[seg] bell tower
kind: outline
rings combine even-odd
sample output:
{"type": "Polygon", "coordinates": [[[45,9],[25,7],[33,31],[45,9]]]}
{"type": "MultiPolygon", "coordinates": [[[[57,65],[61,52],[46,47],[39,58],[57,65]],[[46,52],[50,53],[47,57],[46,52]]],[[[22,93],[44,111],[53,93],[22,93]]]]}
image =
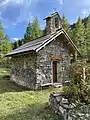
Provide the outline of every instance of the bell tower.
{"type": "Polygon", "coordinates": [[[53,13],[49,16],[45,18],[46,22],[46,29],[45,27],[46,34],[49,34],[55,32],[56,30],[61,28],[62,26],[62,22],[61,18],[58,13],[59,12],[55,12],[53,13]]]}

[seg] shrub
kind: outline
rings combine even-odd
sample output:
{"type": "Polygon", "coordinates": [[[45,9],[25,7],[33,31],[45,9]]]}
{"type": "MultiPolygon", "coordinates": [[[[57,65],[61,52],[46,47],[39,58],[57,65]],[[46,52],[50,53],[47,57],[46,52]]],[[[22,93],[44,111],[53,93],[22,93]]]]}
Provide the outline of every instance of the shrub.
{"type": "Polygon", "coordinates": [[[88,84],[90,84],[90,73],[89,75],[90,71],[90,68],[88,64],[84,64],[86,63],[82,61],[79,61],[71,65],[68,69],[69,76],[70,82],[70,84],[66,87],[63,88],[64,93],[72,102],[72,100],[74,101],[79,100],[79,101],[87,103],[88,101],[89,95],[88,84]]]}
{"type": "Polygon", "coordinates": [[[11,68],[11,58],[1,57],[0,60],[0,67],[11,68]]]}

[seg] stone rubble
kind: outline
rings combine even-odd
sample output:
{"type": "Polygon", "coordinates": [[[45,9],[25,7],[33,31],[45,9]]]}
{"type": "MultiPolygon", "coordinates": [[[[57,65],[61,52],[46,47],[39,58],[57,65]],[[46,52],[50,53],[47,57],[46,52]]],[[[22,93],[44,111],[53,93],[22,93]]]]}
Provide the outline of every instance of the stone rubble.
{"type": "Polygon", "coordinates": [[[49,100],[49,103],[51,107],[55,110],[55,113],[59,113],[57,114],[62,115],[64,120],[90,120],[90,103],[89,105],[85,105],[83,102],[83,104],[77,103],[78,104],[70,103],[69,103],[68,99],[64,98],[66,97],[61,94],[57,93],[51,93],[49,100]]]}

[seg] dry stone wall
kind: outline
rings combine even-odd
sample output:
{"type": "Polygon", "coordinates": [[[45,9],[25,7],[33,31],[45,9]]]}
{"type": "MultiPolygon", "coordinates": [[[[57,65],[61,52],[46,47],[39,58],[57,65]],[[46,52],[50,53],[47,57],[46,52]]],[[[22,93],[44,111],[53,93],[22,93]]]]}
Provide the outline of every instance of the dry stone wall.
{"type": "Polygon", "coordinates": [[[84,103],[82,104],[78,103],[74,104],[75,103],[69,103],[68,99],[64,98],[66,97],[61,94],[57,93],[52,93],[50,96],[49,103],[50,105],[55,111],[57,113],[61,116],[62,115],[64,120],[90,120],[90,104],[86,105],[84,103]]]}

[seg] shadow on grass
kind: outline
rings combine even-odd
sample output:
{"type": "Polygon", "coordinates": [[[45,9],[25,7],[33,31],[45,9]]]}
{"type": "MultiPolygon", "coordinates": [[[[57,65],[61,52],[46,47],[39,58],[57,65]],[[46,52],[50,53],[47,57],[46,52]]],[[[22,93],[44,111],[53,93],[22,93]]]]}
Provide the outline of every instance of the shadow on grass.
{"type": "MultiPolygon", "coordinates": [[[[13,81],[10,81],[10,70],[6,68],[0,68],[0,94],[7,92],[16,92],[29,91],[30,89],[24,87],[17,84],[13,81]]],[[[45,90],[47,90],[49,88],[43,88],[44,91],[45,90]]],[[[49,92],[51,91],[52,93],[52,89],[50,87],[49,92]]],[[[41,88],[39,89],[37,90],[40,91],[43,89],[41,89],[41,88]]]]}
{"type": "Polygon", "coordinates": [[[10,92],[19,92],[27,90],[27,89],[15,84],[13,81],[10,81],[10,69],[6,68],[1,68],[0,66],[0,95],[1,93],[10,92]]]}
{"type": "Polygon", "coordinates": [[[19,92],[28,90],[30,90],[26,88],[18,85],[14,82],[12,80],[11,82],[9,76],[4,77],[6,76],[3,77],[0,77],[0,95],[1,93],[10,92],[19,92]]]}
{"type": "Polygon", "coordinates": [[[64,119],[56,114],[55,113],[51,108],[51,107],[45,104],[46,105],[39,105],[41,104],[35,105],[36,104],[32,105],[29,105],[25,108],[20,109],[13,112],[11,112],[13,113],[6,116],[2,116],[1,115],[0,120],[62,120],[64,119]]]}

